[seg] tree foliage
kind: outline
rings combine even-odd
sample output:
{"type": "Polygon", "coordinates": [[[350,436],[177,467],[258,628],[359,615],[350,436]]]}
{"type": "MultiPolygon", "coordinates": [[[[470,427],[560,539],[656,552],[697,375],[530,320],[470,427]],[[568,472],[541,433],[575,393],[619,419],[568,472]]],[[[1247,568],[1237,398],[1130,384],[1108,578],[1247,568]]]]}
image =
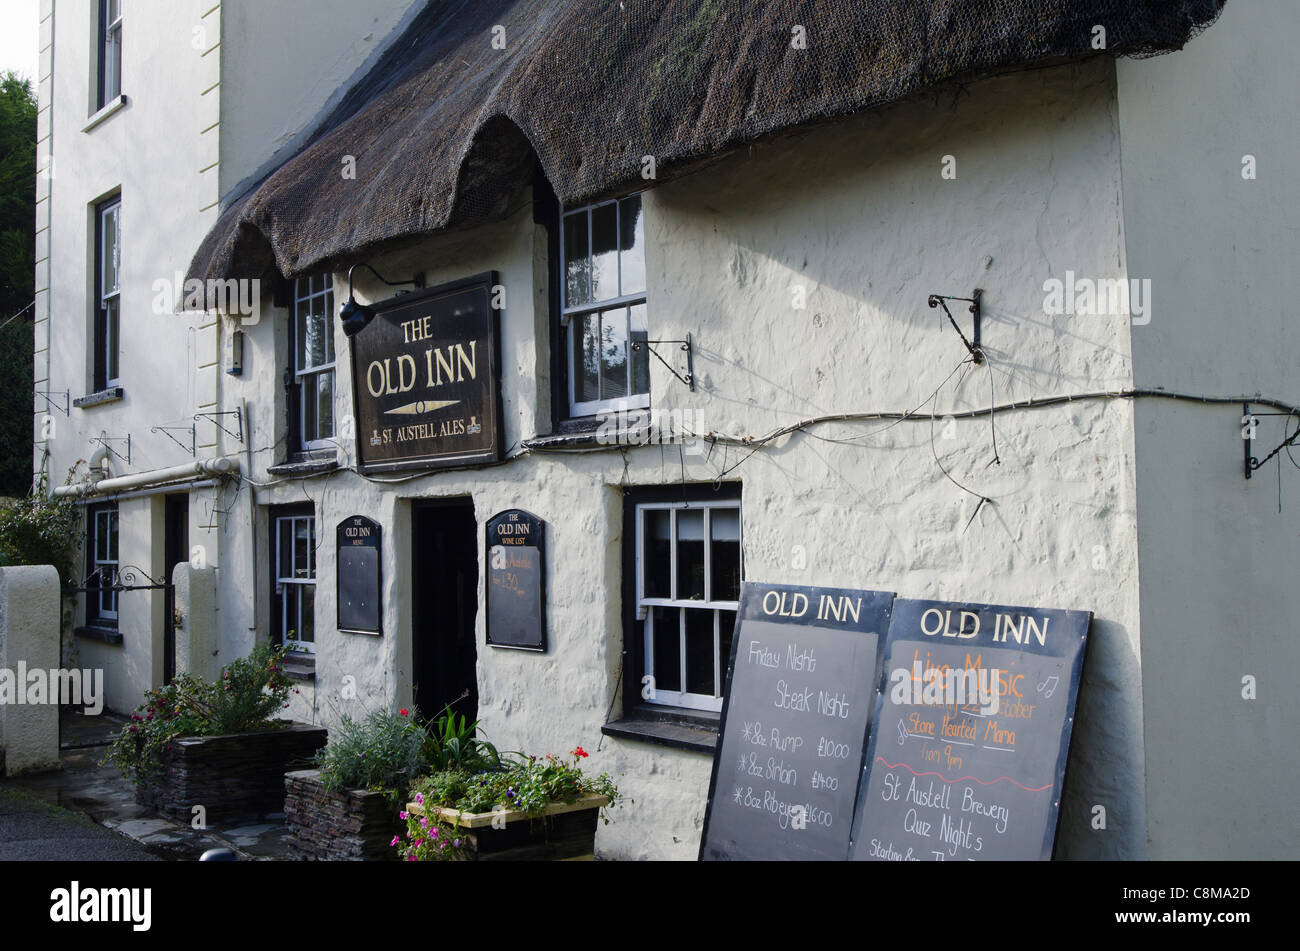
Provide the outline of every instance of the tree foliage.
{"type": "Polygon", "coordinates": [[[0,326],[0,444],[0,495],[25,496],[32,482],[33,404],[33,313],[29,310],[17,319],[9,319],[31,305],[34,295],[34,270],[37,106],[30,82],[10,72],[0,79],[0,326]]]}

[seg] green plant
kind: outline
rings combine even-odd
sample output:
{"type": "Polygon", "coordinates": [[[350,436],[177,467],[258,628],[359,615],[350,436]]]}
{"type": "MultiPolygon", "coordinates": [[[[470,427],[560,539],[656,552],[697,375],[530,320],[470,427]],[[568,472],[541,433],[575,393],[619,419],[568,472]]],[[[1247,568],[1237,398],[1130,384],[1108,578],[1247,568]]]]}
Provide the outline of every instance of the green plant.
{"type": "Polygon", "coordinates": [[[296,689],[283,670],[284,650],[257,646],[247,658],[241,658],[226,666],[214,683],[184,673],[162,689],[146,691],[145,699],[110,745],[101,765],[111,763],[138,784],[161,778],[164,754],[174,740],[181,737],[235,734],[274,728],[282,724],[272,718],[277,711],[288,706],[288,693],[296,689]]]}
{"type": "Polygon", "coordinates": [[[338,726],[330,732],[329,743],[315,755],[324,788],[332,793],[353,789],[386,791],[395,802],[399,801],[412,780],[429,767],[428,752],[430,741],[428,732],[403,709],[398,713],[377,710],[359,721],[345,715],[338,726]]]}
{"type": "Polygon", "coordinates": [[[501,763],[500,755],[493,745],[474,736],[479,721],[469,723],[463,714],[458,716],[452,712],[448,705],[440,717],[431,724],[427,732],[428,739],[426,750],[429,768],[437,771],[455,769],[470,772],[499,769],[501,763]]]}
{"type": "MultiPolygon", "coordinates": [[[[59,573],[61,583],[65,588],[74,582],[79,549],[81,513],[75,499],[54,497],[48,494],[47,481],[43,472],[31,492],[20,498],[0,500],[0,565],[53,565],[59,573]]],[[[69,470],[67,483],[71,484],[77,465],[69,470]]]]}
{"type": "MultiPolygon", "coordinates": [[[[472,773],[456,768],[439,770],[414,782],[411,789],[415,802],[424,808],[426,814],[402,812],[400,816],[408,822],[404,836],[396,836],[391,843],[407,861],[463,859],[467,857],[467,845],[456,827],[437,817],[435,811],[441,807],[456,809],[466,813],[518,811],[533,819],[544,815],[548,806],[555,802],[571,803],[585,796],[601,795],[608,798],[610,806],[620,805],[624,798],[607,772],[595,777],[586,777],[578,764],[589,755],[579,746],[570,752],[572,761],[550,755],[540,758],[533,756],[500,762],[499,768],[472,773]]],[[[609,822],[608,814],[602,809],[602,820],[609,822]]]]}

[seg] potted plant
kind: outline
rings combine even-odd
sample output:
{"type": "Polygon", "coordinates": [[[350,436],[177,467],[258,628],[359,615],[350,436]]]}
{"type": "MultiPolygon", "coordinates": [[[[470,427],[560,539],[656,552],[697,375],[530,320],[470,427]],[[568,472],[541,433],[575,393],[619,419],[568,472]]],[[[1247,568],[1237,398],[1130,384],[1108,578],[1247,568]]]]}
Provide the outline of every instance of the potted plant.
{"type": "Polygon", "coordinates": [[[404,826],[397,814],[415,776],[454,762],[467,769],[493,768],[500,762],[493,745],[472,736],[477,726],[447,712],[427,727],[419,723],[406,708],[395,713],[377,710],[358,722],[345,715],[327,745],[316,753],[316,768],[286,774],[284,810],[290,833],[288,845],[300,858],[329,860],[359,860],[396,858],[388,843],[404,826]]]}
{"type": "Polygon", "coordinates": [[[214,683],[184,673],[164,688],[148,691],[143,702],[114,740],[103,762],[115,765],[136,784],[136,800],[167,816],[190,821],[200,816],[206,821],[277,812],[283,800],[283,773],[295,764],[309,762],[314,752],[326,743],[327,731],[321,728],[274,718],[288,703],[289,692],[297,690],[284,671],[285,648],[258,647],[247,657],[228,664],[214,683]]]}
{"type": "Polygon", "coordinates": [[[406,832],[391,841],[405,860],[521,860],[591,858],[598,820],[610,821],[604,807],[620,804],[622,797],[612,779],[605,772],[594,778],[584,776],[579,763],[589,755],[579,746],[567,758],[519,756],[494,769],[474,773],[455,768],[443,769],[412,784],[413,800],[401,815],[407,822],[406,832]]]}

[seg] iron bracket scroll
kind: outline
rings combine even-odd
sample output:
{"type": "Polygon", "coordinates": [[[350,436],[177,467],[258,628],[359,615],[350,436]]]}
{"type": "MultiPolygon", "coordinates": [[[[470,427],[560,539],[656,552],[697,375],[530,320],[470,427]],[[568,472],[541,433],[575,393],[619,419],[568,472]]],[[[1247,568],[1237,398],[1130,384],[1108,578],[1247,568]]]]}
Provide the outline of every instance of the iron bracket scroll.
{"type": "Polygon", "coordinates": [[[112,437],[102,434],[98,437],[91,437],[89,441],[93,443],[97,443],[104,447],[107,451],[118,458],[123,460],[128,466],[131,465],[131,438],[130,433],[123,437],[112,437]],[[126,446],[126,454],[124,456],[109,444],[114,442],[125,442],[126,446]]]}
{"type": "Polygon", "coordinates": [[[981,344],[982,300],[982,289],[976,288],[970,298],[964,298],[945,295],[930,294],[927,301],[930,308],[942,307],[950,323],[961,339],[971,356],[972,361],[976,364],[980,364],[985,360],[981,344]],[[947,301],[959,301],[966,302],[970,305],[968,309],[973,316],[973,326],[972,339],[968,340],[953,316],[947,305],[947,301]]]}
{"type": "Polygon", "coordinates": [[[35,391],[35,395],[44,399],[51,409],[57,410],[61,412],[67,417],[70,413],[70,391],[66,390],[61,393],[46,391],[35,391]],[[52,399],[53,396],[63,395],[63,405],[61,406],[52,399]]]}
{"type": "Polygon", "coordinates": [[[1277,416],[1294,417],[1296,412],[1252,412],[1249,401],[1242,404],[1243,414],[1241,422],[1244,459],[1244,475],[1247,480],[1252,479],[1252,473],[1261,468],[1281,452],[1296,444],[1297,439],[1300,439],[1300,426],[1294,434],[1285,439],[1261,460],[1256,458],[1253,454],[1256,427],[1261,416],[1277,416]]]}
{"type": "Polygon", "coordinates": [[[236,439],[242,445],[244,441],[242,429],[242,411],[238,409],[232,411],[205,413],[198,413],[193,417],[196,421],[201,419],[212,423],[228,435],[236,439]],[[220,422],[219,418],[234,415],[238,432],[233,432],[220,422]]]}
{"type": "Polygon", "coordinates": [[[151,427],[151,432],[156,433],[161,432],[170,439],[182,448],[187,450],[192,457],[196,457],[196,424],[192,424],[188,427],[182,426],[157,426],[151,427]],[[192,438],[189,447],[170,433],[174,431],[188,432],[192,438]]]}
{"type": "Polygon", "coordinates": [[[693,368],[693,343],[692,336],[689,332],[684,340],[650,340],[632,343],[633,352],[639,351],[643,346],[681,382],[686,385],[693,393],[696,389],[693,368]],[[679,350],[686,353],[687,371],[685,377],[655,350],[654,346],[672,345],[679,345],[679,350]]]}

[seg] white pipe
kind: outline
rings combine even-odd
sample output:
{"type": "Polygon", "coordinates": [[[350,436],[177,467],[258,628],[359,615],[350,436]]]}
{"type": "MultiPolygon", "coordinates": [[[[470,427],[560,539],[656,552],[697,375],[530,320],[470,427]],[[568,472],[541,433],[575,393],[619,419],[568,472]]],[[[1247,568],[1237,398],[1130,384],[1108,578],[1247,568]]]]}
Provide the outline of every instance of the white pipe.
{"type": "Polygon", "coordinates": [[[218,457],[160,470],[156,470],[101,480],[88,484],[57,487],[52,494],[56,497],[85,496],[97,495],[161,484],[191,482],[210,477],[238,473],[241,467],[239,459],[234,457],[218,457]]]}

